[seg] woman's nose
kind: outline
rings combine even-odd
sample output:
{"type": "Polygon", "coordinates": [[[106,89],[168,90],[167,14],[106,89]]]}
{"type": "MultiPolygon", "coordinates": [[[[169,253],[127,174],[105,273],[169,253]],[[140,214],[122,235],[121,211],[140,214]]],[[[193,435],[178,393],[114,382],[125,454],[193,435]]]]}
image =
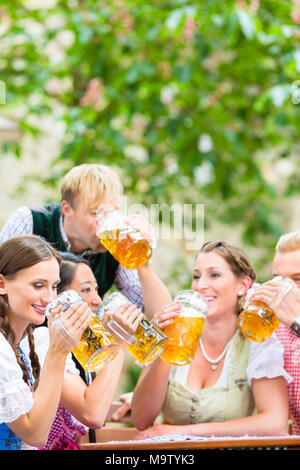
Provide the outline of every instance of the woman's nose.
{"type": "Polygon", "coordinates": [[[208,284],[206,280],[204,278],[201,278],[194,280],[193,285],[194,290],[195,290],[201,293],[201,292],[206,290],[208,288],[208,284]]]}
{"type": "Polygon", "coordinates": [[[48,289],[50,290],[45,291],[42,296],[41,301],[43,305],[46,305],[57,296],[56,292],[52,289],[48,289]]]}
{"type": "Polygon", "coordinates": [[[101,297],[96,293],[93,297],[91,301],[91,307],[97,308],[101,305],[102,301],[101,297]]]}

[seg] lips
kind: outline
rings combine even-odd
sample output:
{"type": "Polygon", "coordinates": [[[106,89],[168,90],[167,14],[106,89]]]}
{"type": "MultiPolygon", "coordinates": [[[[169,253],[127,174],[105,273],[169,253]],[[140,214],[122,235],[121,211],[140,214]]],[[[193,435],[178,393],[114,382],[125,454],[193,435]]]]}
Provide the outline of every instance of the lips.
{"type": "Polygon", "coordinates": [[[45,315],[45,313],[46,307],[43,307],[39,305],[33,305],[32,303],[32,307],[41,315],[45,315]]]}
{"type": "Polygon", "coordinates": [[[209,296],[205,296],[204,299],[206,302],[210,302],[215,300],[217,298],[215,297],[209,296]]]}

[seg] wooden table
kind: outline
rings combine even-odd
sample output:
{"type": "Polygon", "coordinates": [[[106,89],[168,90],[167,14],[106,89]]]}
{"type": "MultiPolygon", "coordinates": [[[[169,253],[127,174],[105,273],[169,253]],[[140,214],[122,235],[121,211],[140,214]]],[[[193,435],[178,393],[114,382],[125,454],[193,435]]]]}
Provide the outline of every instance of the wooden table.
{"type": "Polygon", "coordinates": [[[211,438],[206,440],[190,441],[192,440],[151,442],[128,441],[108,442],[84,443],[80,446],[82,450],[136,450],[171,450],[206,449],[248,449],[285,448],[292,450],[300,450],[300,436],[279,436],[277,437],[221,438],[211,438]]]}

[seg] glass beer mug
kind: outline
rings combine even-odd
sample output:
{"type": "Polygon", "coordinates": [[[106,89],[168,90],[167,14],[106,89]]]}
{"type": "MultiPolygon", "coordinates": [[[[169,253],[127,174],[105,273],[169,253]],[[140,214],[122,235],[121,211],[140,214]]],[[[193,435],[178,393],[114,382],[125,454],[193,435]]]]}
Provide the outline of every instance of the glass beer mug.
{"type": "Polygon", "coordinates": [[[126,223],[123,215],[117,209],[110,209],[108,210],[102,210],[98,211],[96,233],[102,244],[123,267],[130,269],[137,269],[144,264],[146,264],[151,257],[155,242],[151,242],[144,237],[140,232],[134,229],[126,223]]]}
{"type": "Polygon", "coordinates": [[[289,279],[277,275],[273,280],[284,281],[280,290],[273,298],[269,305],[260,301],[254,301],[249,303],[239,315],[238,324],[244,336],[256,342],[265,342],[280,325],[279,321],[275,315],[272,309],[276,307],[290,290],[293,286],[289,279]]]}
{"type": "MultiPolygon", "coordinates": [[[[72,352],[84,369],[89,372],[94,372],[100,369],[109,363],[117,354],[119,350],[119,346],[114,340],[110,333],[106,330],[99,320],[95,315],[91,314],[90,324],[84,332],[79,342],[72,352]]],[[[66,340],[69,338],[70,342],[74,344],[74,339],[61,323],[59,317],[65,311],[73,304],[77,302],[84,301],[76,291],[71,290],[67,290],[58,295],[58,296],[49,303],[46,309],[46,316],[49,317],[51,311],[60,305],[63,306],[62,312],[54,318],[54,324],[66,340]]]]}
{"type": "Polygon", "coordinates": [[[193,290],[184,290],[179,292],[173,301],[180,301],[181,305],[180,314],[174,320],[172,324],[164,328],[164,333],[169,337],[169,343],[160,357],[173,365],[180,366],[188,364],[192,361],[196,351],[197,345],[201,335],[205,321],[208,308],[207,304],[201,294],[193,290]]]}
{"type": "MultiPolygon", "coordinates": [[[[128,334],[112,317],[108,320],[107,326],[113,332],[114,336],[119,336],[124,341],[128,343],[127,349],[131,354],[140,364],[144,366],[148,365],[160,355],[168,343],[168,339],[161,330],[160,330],[149,321],[144,315],[137,328],[136,332],[132,335],[128,334]]],[[[106,312],[113,314],[123,305],[130,303],[128,299],[122,294],[117,291],[105,298],[95,314],[101,319],[106,312]]]]}

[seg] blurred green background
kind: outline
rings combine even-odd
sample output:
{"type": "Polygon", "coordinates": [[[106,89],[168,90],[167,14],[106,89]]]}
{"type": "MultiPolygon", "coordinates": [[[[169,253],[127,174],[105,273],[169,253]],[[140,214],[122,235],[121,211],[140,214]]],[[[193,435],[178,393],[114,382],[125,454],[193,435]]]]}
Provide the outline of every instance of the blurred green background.
{"type": "MultiPolygon", "coordinates": [[[[154,0],[147,2],[136,0],[32,0],[12,1],[0,4],[0,168],[2,179],[0,226],[13,210],[23,204],[36,204],[59,200],[59,179],[73,166],[86,162],[99,162],[111,165],[120,173],[129,200],[149,207],[153,204],[202,204],[204,208],[204,240],[222,238],[241,245],[251,257],[260,281],[268,279],[272,272],[271,263],[275,244],[283,232],[298,229],[300,174],[299,148],[300,110],[300,2],[281,0],[218,1],[154,0]]],[[[196,250],[187,250],[183,239],[175,238],[171,240],[160,240],[152,263],[172,292],[190,285],[190,273],[196,250]]],[[[190,227],[198,226],[194,213],[190,227]]]]}

